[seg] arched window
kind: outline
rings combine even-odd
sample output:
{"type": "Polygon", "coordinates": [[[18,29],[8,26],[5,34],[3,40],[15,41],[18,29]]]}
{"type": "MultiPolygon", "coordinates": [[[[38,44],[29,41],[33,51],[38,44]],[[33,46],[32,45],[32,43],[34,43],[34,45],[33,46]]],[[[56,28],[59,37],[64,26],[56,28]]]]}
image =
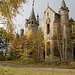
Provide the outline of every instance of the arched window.
{"type": "Polygon", "coordinates": [[[47,16],[49,16],[49,12],[47,12],[47,16]]]}
{"type": "Polygon", "coordinates": [[[50,54],[50,42],[47,42],[47,56],[51,55],[50,54]]]}
{"type": "Polygon", "coordinates": [[[50,32],[50,24],[47,24],[47,34],[51,33],[50,32]]]}
{"type": "Polygon", "coordinates": [[[50,23],[50,19],[49,17],[46,21],[46,24],[50,23]]]}
{"type": "Polygon", "coordinates": [[[33,20],[32,23],[33,25],[33,20]]]}

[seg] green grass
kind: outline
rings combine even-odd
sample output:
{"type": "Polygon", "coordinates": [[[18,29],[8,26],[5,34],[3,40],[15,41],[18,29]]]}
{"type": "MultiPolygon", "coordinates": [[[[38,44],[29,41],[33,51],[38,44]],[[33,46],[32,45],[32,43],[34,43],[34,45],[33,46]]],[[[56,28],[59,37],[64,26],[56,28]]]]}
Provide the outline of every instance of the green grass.
{"type": "Polygon", "coordinates": [[[0,66],[0,75],[75,75],[75,73],[68,73],[56,72],[43,71],[33,70],[27,70],[15,68],[5,67],[0,66]]]}

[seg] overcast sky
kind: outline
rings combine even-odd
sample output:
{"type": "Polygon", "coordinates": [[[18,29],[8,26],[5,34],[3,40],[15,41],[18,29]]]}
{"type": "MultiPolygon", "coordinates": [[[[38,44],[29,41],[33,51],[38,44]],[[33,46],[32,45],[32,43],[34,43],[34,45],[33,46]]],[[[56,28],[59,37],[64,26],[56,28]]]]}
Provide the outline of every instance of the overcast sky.
{"type": "MultiPolygon", "coordinates": [[[[46,9],[49,2],[50,9],[51,8],[56,12],[58,13],[59,9],[61,6],[61,4],[62,0],[35,0],[35,4],[34,9],[36,17],[38,12],[39,13],[40,19],[40,24],[42,24],[42,19],[44,15],[44,12],[46,9]]],[[[15,23],[17,25],[17,28],[18,32],[21,28],[25,29],[25,25],[24,27],[25,23],[25,19],[27,18],[28,19],[31,13],[33,0],[29,0],[26,4],[23,5],[23,8],[24,12],[22,12],[22,15],[17,15],[15,23]],[[18,27],[19,24],[21,26],[18,27]]],[[[69,14],[70,15],[69,18],[71,18],[72,17],[75,21],[75,0],[65,0],[65,2],[67,6],[68,8],[69,6],[69,11],[70,9],[69,14]]],[[[19,9],[19,11],[23,11],[21,10],[19,9]]]]}

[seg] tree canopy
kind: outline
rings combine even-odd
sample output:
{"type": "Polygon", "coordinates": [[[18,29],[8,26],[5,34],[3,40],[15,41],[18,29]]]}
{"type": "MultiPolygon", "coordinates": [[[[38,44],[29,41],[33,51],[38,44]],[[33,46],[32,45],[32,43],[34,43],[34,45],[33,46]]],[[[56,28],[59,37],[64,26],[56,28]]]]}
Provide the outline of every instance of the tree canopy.
{"type": "Polygon", "coordinates": [[[44,40],[43,33],[40,28],[38,31],[32,32],[32,30],[29,31],[27,35],[23,35],[23,36],[19,38],[14,40],[12,44],[12,48],[14,53],[14,58],[16,59],[20,58],[18,59],[23,58],[22,60],[25,58],[29,58],[35,61],[37,61],[39,58],[41,60],[43,56],[42,57],[44,50],[44,45],[45,41],[44,40]],[[36,35],[36,33],[37,33],[37,34],[36,35]]]}
{"type": "Polygon", "coordinates": [[[2,16],[4,16],[6,20],[11,21],[15,16],[16,18],[16,13],[20,14],[18,13],[20,13],[18,9],[18,8],[22,8],[22,4],[27,2],[25,1],[27,0],[1,0],[0,3],[0,5],[2,16]]]}
{"type": "Polygon", "coordinates": [[[2,19],[3,24],[6,28],[6,33],[7,31],[8,35],[4,33],[3,34],[3,35],[8,37],[10,40],[10,37],[12,41],[12,36],[15,37],[13,36],[14,34],[15,25],[13,21],[18,13],[19,15],[20,13],[21,12],[17,9],[21,8],[22,10],[22,5],[26,3],[26,0],[0,0],[0,22],[2,19]]]}
{"type": "Polygon", "coordinates": [[[15,28],[14,29],[13,19],[17,16],[15,15],[20,14],[20,11],[17,9],[21,8],[22,10],[22,6],[25,2],[26,4],[26,0],[0,0],[0,21],[2,19],[4,26],[5,24],[8,32],[13,32],[15,28]]]}

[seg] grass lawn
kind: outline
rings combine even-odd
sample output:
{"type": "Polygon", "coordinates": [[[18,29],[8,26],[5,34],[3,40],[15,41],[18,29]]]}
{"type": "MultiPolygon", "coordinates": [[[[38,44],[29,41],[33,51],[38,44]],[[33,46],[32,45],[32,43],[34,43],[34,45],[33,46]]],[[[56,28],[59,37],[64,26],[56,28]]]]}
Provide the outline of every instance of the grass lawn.
{"type": "Polygon", "coordinates": [[[67,73],[55,72],[42,71],[32,70],[27,70],[15,68],[6,67],[0,66],[0,75],[75,75],[75,73],[67,73]]]}

